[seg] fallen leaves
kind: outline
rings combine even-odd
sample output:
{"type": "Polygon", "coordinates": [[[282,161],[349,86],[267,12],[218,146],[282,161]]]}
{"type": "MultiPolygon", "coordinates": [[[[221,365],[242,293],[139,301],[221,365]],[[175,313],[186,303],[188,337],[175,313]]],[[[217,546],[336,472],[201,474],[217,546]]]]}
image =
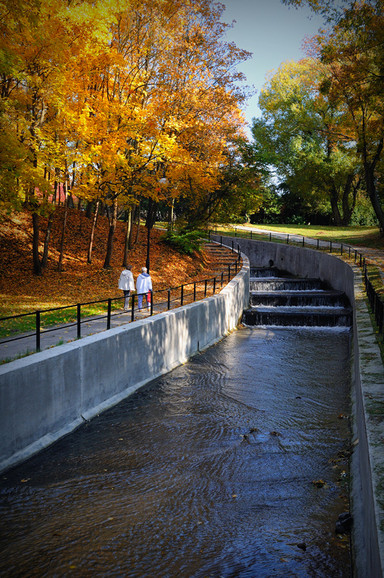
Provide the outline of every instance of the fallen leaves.
{"type": "MultiPolygon", "coordinates": [[[[108,231],[108,219],[103,216],[99,216],[95,237],[92,264],[87,264],[87,252],[92,219],[87,218],[84,211],[73,209],[69,210],[67,224],[62,273],[57,271],[63,214],[63,210],[60,206],[55,214],[51,237],[48,264],[42,276],[38,277],[33,274],[32,261],[32,224],[29,214],[25,212],[9,215],[2,215],[0,225],[0,289],[1,293],[0,316],[12,315],[77,303],[117,297],[121,294],[117,286],[122,267],[125,238],[125,223],[119,221],[116,229],[111,269],[103,269],[108,231]]],[[[208,277],[216,265],[215,258],[203,252],[192,257],[181,255],[162,241],[163,232],[154,228],[151,232],[150,271],[155,289],[174,287],[184,283],[208,277]]],[[[129,259],[135,279],[145,263],[147,247],[146,228],[140,227],[138,234],[138,240],[130,252],[129,259]]],[[[47,224],[47,219],[41,218],[40,252],[47,224]]],[[[138,230],[134,226],[134,239],[138,230]]]]}

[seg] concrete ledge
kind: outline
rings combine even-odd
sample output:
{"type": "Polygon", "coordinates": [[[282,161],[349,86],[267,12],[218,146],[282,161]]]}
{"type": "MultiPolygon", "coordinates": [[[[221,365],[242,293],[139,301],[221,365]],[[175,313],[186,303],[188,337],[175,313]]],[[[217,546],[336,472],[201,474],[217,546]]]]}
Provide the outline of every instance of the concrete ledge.
{"type": "Polygon", "coordinates": [[[352,458],[352,467],[353,479],[351,500],[353,505],[355,519],[362,522],[354,525],[354,539],[356,554],[356,576],[383,577],[384,553],[384,374],[379,347],[374,334],[364,293],[362,277],[358,268],[354,268],[355,278],[355,312],[353,382],[354,388],[353,406],[354,424],[354,450],[352,458]]]}
{"type": "MultiPolygon", "coordinates": [[[[352,267],[336,256],[310,249],[275,243],[246,239],[236,238],[236,243],[249,258],[251,267],[268,267],[271,261],[277,267],[299,276],[319,278],[334,288],[345,292],[354,308],[352,378],[352,392],[353,450],[351,464],[351,506],[354,522],[352,539],[355,571],[358,578],[382,578],[384,569],[384,370],[379,348],[374,333],[367,307],[360,270],[356,266],[352,267]]],[[[230,245],[234,238],[214,236],[212,239],[230,245]]]]}
{"type": "Polygon", "coordinates": [[[0,367],[0,472],[27,458],[77,427],[84,421],[117,403],[143,385],[187,361],[191,356],[215,343],[236,328],[249,301],[249,261],[243,254],[243,266],[239,274],[226,285],[220,293],[192,304],[101,333],[8,363],[0,367]]]}

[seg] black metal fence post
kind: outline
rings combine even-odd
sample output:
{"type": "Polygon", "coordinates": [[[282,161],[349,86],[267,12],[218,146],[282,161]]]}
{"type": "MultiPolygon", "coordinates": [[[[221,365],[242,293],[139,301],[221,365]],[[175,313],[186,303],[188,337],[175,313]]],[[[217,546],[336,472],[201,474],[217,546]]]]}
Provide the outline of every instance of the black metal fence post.
{"type": "Polygon", "coordinates": [[[223,286],[224,280],[224,274],[225,273],[221,272],[221,287],[223,286]]]}
{"type": "Polygon", "coordinates": [[[171,294],[171,290],[169,287],[168,291],[167,302],[167,306],[168,310],[170,310],[171,294]]]}
{"type": "Polygon", "coordinates": [[[287,244],[289,244],[289,234],[287,234],[286,243],[287,244]]]}
{"type": "Polygon", "coordinates": [[[303,236],[302,242],[302,246],[305,247],[305,237],[303,236]]]}
{"type": "Polygon", "coordinates": [[[41,343],[40,338],[41,326],[41,322],[40,311],[36,311],[36,351],[38,352],[40,351],[41,343]]]}
{"type": "Polygon", "coordinates": [[[184,298],[184,285],[181,285],[181,306],[183,306],[184,298]]]}
{"type": "Polygon", "coordinates": [[[81,304],[77,304],[77,339],[80,339],[81,337],[81,304]]]}
{"type": "Polygon", "coordinates": [[[213,294],[215,294],[216,288],[216,277],[214,277],[213,280],[213,294]]]}
{"type": "Polygon", "coordinates": [[[111,326],[111,306],[112,302],[111,298],[108,299],[107,314],[107,330],[109,330],[111,326]]]}
{"type": "Polygon", "coordinates": [[[196,282],[194,282],[194,286],[193,299],[194,303],[196,300],[196,282]]]}
{"type": "Polygon", "coordinates": [[[317,250],[319,250],[319,246],[320,242],[318,238],[317,240],[317,250]]]}
{"type": "Polygon", "coordinates": [[[131,308],[131,322],[135,321],[134,320],[134,316],[135,300],[135,294],[132,295],[131,308]]]}
{"type": "Polygon", "coordinates": [[[204,297],[206,297],[207,293],[207,278],[204,283],[205,283],[204,292],[204,297]]]}
{"type": "Polygon", "coordinates": [[[332,253],[332,241],[329,242],[330,253],[332,253]]]}

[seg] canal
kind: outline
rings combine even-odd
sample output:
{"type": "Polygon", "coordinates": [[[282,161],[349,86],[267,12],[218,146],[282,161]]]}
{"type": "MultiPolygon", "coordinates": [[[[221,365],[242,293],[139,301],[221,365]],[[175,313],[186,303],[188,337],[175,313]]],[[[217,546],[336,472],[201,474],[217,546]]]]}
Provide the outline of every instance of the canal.
{"type": "Polygon", "coordinates": [[[350,445],[350,333],[345,329],[281,328],[255,329],[243,327],[174,371],[158,379],[34,457],[0,476],[0,545],[1,551],[0,576],[67,576],[182,577],[325,577],[352,576],[349,536],[334,533],[338,515],[348,510],[348,461],[350,445]]]}

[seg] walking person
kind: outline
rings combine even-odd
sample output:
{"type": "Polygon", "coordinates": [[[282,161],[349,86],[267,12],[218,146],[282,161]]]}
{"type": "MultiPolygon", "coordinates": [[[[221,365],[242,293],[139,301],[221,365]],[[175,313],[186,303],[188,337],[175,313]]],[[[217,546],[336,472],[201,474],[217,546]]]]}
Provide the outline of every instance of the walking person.
{"type": "Polygon", "coordinates": [[[135,290],[135,285],[133,275],[131,271],[131,266],[127,265],[125,269],[122,272],[119,279],[118,286],[119,289],[123,290],[124,296],[124,310],[128,312],[129,306],[129,300],[130,292],[135,290]]]}
{"type": "Polygon", "coordinates": [[[150,309],[151,298],[152,286],[152,281],[146,267],[142,267],[140,275],[137,277],[137,281],[136,285],[137,287],[138,303],[138,308],[140,312],[142,308],[143,297],[145,294],[146,300],[147,308],[150,309]]]}

